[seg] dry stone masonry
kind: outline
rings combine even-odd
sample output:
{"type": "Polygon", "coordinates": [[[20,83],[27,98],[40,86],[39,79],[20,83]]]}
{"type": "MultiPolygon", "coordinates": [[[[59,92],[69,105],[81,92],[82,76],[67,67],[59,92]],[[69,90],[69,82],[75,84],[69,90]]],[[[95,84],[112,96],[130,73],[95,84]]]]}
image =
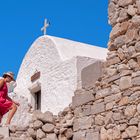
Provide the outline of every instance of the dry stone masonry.
{"type": "Polygon", "coordinates": [[[140,140],[140,0],[110,0],[109,3],[108,14],[109,12],[109,22],[112,26],[112,30],[110,34],[110,39],[108,44],[108,48],[109,52],[107,58],[107,60],[104,64],[104,68],[102,76],[93,86],[87,87],[84,89],[75,90],[75,94],[72,99],[72,104],[61,112],[56,116],[49,112],[42,113],[36,110],[33,115],[32,120],[27,128],[18,128],[10,127],[10,136],[21,139],[34,140],[140,140]]]}

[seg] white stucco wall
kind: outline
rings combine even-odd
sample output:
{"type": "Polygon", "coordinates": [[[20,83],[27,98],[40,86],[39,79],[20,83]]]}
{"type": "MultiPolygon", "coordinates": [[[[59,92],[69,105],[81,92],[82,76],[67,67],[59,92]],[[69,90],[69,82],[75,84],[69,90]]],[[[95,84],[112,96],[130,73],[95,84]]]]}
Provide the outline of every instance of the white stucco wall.
{"type": "Polygon", "coordinates": [[[45,71],[43,78],[42,76],[42,81],[46,81],[47,78],[47,83],[45,82],[42,83],[42,92],[46,94],[42,94],[42,110],[43,112],[47,110],[48,110],[56,114],[60,111],[61,111],[70,104],[72,100],[72,96],[74,95],[74,90],[76,89],[77,83],[77,77],[76,62],[76,58],[72,58],[74,59],[68,60],[62,63],[58,63],[57,65],[52,65],[49,69],[48,68],[46,73],[45,71]]]}
{"type": "Polygon", "coordinates": [[[41,76],[39,80],[35,81],[41,83],[41,93],[42,91],[41,98],[42,98],[41,105],[41,111],[45,112],[47,109],[55,114],[64,109],[70,102],[71,104],[71,99],[74,94],[75,89],[76,91],[78,81],[78,77],[80,77],[80,71],[83,67],[88,65],[95,61],[97,59],[105,59],[107,54],[107,50],[103,48],[96,47],[89,45],[77,42],[50,36],[42,36],[36,40],[30,48],[25,56],[20,68],[19,71],[17,78],[17,86],[15,90],[16,93],[20,95],[24,96],[28,98],[29,103],[33,103],[32,101],[33,97],[28,88],[32,86],[35,83],[32,83],[30,78],[36,71],[36,70],[41,72],[41,76]],[[77,56],[81,56],[94,58],[94,60],[88,59],[82,59],[81,62],[81,68],[80,66],[77,70],[77,56]]]}
{"type": "MultiPolygon", "coordinates": [[[[25,56],[20,68],[19,71],[17,78],[17,86],[14,91],[20,95],[24,96],[28,98],[29,102],[31,102],[31,95],[29,90],[28,89],[32,84],[30,77],[37,71],[35,70],[41,71],[42,75],[47,70],[49,66],[54,64],[54,65],[59,63],[60,62],[60,58],[58,53],[55,47],[55,46],[52,41],[48,38],[45,39],[41,37],[42,38],[37,39],[33,44],[25,56]]],[[[46,81],[42,81],[40,77],[40,83],[44,82],[46,81]]]]}

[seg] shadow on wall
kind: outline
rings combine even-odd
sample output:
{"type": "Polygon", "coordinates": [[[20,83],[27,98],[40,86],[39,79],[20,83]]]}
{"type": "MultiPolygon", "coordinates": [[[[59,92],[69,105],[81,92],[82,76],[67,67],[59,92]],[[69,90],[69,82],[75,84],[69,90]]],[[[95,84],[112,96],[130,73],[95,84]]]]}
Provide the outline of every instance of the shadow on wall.
{"type": "Polygon", "coordinates": [[[93,86],[98,79],[100,76],[101,78],[102,72],[102,62],[100,61],[98,61],[84,68],[81,73],[82,87],[85,88],[93,86]]]}

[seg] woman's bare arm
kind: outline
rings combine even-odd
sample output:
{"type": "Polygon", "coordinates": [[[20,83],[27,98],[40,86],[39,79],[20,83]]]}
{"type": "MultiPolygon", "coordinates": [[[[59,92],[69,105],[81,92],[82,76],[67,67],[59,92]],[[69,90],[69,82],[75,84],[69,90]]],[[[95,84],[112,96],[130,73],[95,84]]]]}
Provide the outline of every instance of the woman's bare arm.
{"type": "Polygon", "coordinates": [[[1,89],[4,84],[4,79],[1,79],[0,82],[0,87],[1,89]]]}

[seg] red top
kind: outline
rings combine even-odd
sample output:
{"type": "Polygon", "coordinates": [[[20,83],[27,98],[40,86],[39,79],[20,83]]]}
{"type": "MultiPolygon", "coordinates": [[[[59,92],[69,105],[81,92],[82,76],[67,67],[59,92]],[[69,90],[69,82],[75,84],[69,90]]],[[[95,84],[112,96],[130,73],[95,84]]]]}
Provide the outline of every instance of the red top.
{"type": "Polygon", "coordinates": [[[13,103],[13,102],[7,99],[8,94],[8,90],[6,82],[4,82],[4,84],[0,89],[0,113],[2,116],[8,112],[10,110],[13,103]]]}

